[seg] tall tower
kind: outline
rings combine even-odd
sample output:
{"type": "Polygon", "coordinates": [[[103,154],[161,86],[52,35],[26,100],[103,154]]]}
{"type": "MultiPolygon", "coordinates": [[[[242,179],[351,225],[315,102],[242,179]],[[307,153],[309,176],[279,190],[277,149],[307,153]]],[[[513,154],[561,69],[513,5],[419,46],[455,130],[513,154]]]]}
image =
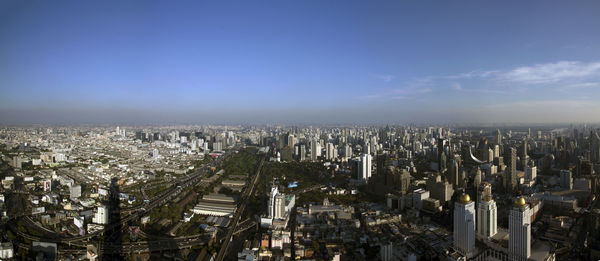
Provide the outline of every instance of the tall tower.
{"type": "Polygon", "coordinates": [[[458,188],[459,180],[459,169],[458,160],[454,157],[453,157],[450,162],[450,164],[448,174],[448,179],[453,186],[454,189],[458,188]]]}
{"type": "Polygon", "coordinates": [[[360,158],[359,166],[359,170],[358,172],[361,179],[367,181],[371,176],[371,155],[369,154],[362,154],[360,158]]]}
{"type": "Polygon", "coordinates": [[[526,260],[529,258],[531,251],[531,214],[530,209],[524,198],[520,197],[514,200],[514,206],[509,215],[509,256],[511,260],[526,260]]]}
{"type": "Polygon", "coordinates": [[[455,203],[454,214],[454,233],[453,231],[454,247],[461,253],[468,257],[473,256],[475,249],[475,206],[474,202],[470,200],[470,196],[467,194],[462,194],[459,199],[459,201],[455,203]]]}
{"type": "Polygon", "coordinates": [[[294,147],[295,143],[295,138],[293,134],[288,134],[287,141],[287,146],[292,147],[294,147]]]}
{"type": "Polygon", "coordinates": [[[478,203],[477,214],[477,234],[482,237],[487,238],[494,236],[497,232],[497,208],[496,203],[490,195],[484,194],[481,199],[478,203]]]}
{"type": "Polygon", "coordinates": [[[306,148],[304,144],[301,144],[299,147],[299,159],[300,161],[304,161],[305,160],[306,152],[306,148]]]}
{"type": "Polygon", "coordinates": [[[317,156],[321,153],[317,154],[317,151],[321,150],[317,140],[315,139],[314,138],[311,142],[311,158],[310,156],[311,161],[315,161],[317,160],[317,156]]]}
{"type": "Polygon", "coordinates": [[[506,165],[504,181],[504,185],[506,189],[509,193],[513,193],[517,190],[518,186],[517,182],[516,159],[516,150],[513,146],[508,148],[506,148],[504,158],[505,165],[506,165]]]}
{"type": "Polygon", "coordinates": [[[599,137],[597,132],[595,131],[591,131],[589,141],[590,139],[590,160],[594,163],[600,163],[600,137],[599,137]]]}
{"type": "Polygon", "coordinates": [[[271,189],[270,196],[269,194],[268,209],[268,217],[274,217],[275,213],[275,199],[278,194],[278,191],[277,186],[273,186],[271,189]]]}
{"type": "Polygon", "coordinates": [[[502,135],[499,129],[497,129],[496,139],[496,143],[499,145],[503,144],[502,143],[502,135]]]}
{"type": "Polygon", "coordinates": [[[326,145],[326,156],[327,160],[332,160],[334,157],[334,152],[336,148],[335,147],[333,143],[328,142],[326,145]]]}
{"type": "Polygon", "coordinates": [[[438,138],[437,147],[437,154],[438,166],[438,170],[440,173],[444,173],[445,171],[446,166],[445,165],[445,160],[442,159],[444,152],[445,152],[446,140],[442,138],[438,138]]]}
{"type": "Polygon", "coordinates": [[[281,219],[285,218],[285,195],[281,193],[279,193],[274,197],[274,201],[273,218],[277,219],[281,219]]]}

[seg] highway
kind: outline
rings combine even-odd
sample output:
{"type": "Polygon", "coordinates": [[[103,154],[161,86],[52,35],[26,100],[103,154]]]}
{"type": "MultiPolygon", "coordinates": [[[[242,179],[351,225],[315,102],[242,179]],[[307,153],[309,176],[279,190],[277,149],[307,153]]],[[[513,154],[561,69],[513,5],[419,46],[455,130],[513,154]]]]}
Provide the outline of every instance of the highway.
{"type": "Polygon", "coordinates": [[[240,205],[235,214],[232,222],[227,234],[224,239],[220,249],[216,258],[217,261],[223,260],[227,251],[230,242],[231,242],[233,235],[236,230],[239,221],[241,216],[244,211],[246,206],[249,201],[249,197],[252,195],[256,184],[259,178],[262,167],[266,156],[263,156],[257,168],[256,173],[250,187],[245,190],[242,196],[240,205]]]}

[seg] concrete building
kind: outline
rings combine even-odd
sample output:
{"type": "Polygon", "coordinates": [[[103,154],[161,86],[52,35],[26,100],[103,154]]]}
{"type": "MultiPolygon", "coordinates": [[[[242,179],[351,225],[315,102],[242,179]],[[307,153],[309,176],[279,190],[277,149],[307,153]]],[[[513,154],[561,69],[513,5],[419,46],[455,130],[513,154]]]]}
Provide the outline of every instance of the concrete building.
{"type": "Polygon", "coordinates": [[[285,195],[281,193],[279,193],[274,197],[273,216],[274,219],[284,219],[286,211],[285,210],[285,195]]]}
{"type": "Polygon", "coordinates": [[[570,170],[561,170],[560,173],[560,185],[563,189],[567,189],[571,190],[573,187],[573,183],[572,174],[570,170]]]}
{"type": "Polygon", "coordinates": [[[76,199],[80,197],[81,197],[81,185],[75,185],[70,187],[70,199],[76,199]]]}
{"type": "Polygon", "coordinates": [[[531,214],[530,209],[524,198],[520,197],[514,201],[514,206],[509,215],[509,254],[510,260],[527,260],[531,254],[531,214]]]}
{"type": "Polygon", "coordinates": [[[318,157],[319,155],[320,157],[320,149],[321,151],[320,145],[317,139],[313,139],[311,142],[311,158],[310,156],[311,161],[316,161],[318,157]]]}
{"type": "Polygon", "coordinates": [[[459,252],[468,257],[472,256],[475,252],[475,205],[468,194],[463,194],[455,204],[454,213],[454,233],[453,231],[454,246],[459,252]]]}
{"type": "Polygon", "coordinates": [[[451,198],[454,193],[454,189],[452,188],[452,184],[442,180],[440,175],[435,174],[430,176],[426,183],[426,187],[429,192],[430,190],[430,197],[439,200],[443,204],[451,200],[451,198]]]}
{"type": "Polygon", "coordinates": [[[361,180],[368,181],[368,180],[371,176],[371,170],[372,166],[371,164],[372,156],[369,154],[362,154],[360,158],[358,170],[358,173],[361,180]]]}
{"type": "Polygon", "coordinates": [[[485,238],[489,238],[493,236],[497,233],[497,208],[496,203],[490,195],[486,195],[478,202],[477,213],[477,232],[478,236],[485,238]]]}
{"type": "Polygon", "coordinates": [[[516,155],[517,153],[515,147],[510,147],[505,149],[504,162],[506,166],[504,173],[504,185],[507,191],[511,193],[517,190],[518,186],[516,163],[516,155]]]}
{"type": "Polygon", "coordinates": [[[331,160],[335,158],[335,151],[336,149],[334,144],[332,143],[327,143],[326,146],[326,158],[327,160],[331,160]]]}
{"type": "Polygon", "coordinates": [[[417,209],[422,209],[422,205],[423,201],[424,200],[430,197],[430,192],[426,190],[420,189],[416,189],[412,194],[412,206],[417,209]]]}
{"type": "Polygon", "coordinates": [[[529,166],[525,167],[525,178],[526,180],[535,181],[537,174],[537,167],[535,166],[529,166]]]}
{"type": "Polygon", "coordinates": [[[109,223],[109,211],[108,207],[104,205],[101,205],[97,207],[97,211],[93,219],[93,222],[97,224],[102,224],[104,225],[109,223]]]}
{"type": "Polygon", "coordinates": [[[278,189],[277,186],[273,186],[269,195],[268,207],[267,211],[268,217],[271,217],[271,219],[274,215],[275,201],[275,197],[276,197],[278,193],[278,189]]]}
{"type": "Polygon", "coordinates": [[[10,242],[4,242],[0,243],[0,259],[2,260],[6,259],[10,259],[14,257],[14,253],[13,244],[10,242]]]}
{"type": "Polygon", "coordinates": [[[299,160],[301,161],[305,161],[306,153],[306,146],[303,144],[302,143],[299,147],[299,160]]]}

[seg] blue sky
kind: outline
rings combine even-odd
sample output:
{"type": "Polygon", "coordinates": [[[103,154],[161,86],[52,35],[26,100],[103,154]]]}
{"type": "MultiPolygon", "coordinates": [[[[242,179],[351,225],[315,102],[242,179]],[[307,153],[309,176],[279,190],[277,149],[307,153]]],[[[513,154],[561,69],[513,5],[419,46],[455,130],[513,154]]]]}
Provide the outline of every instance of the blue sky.
{"type": "Polygon", "coordinates": [[[387,123],[554,122],[597,121],[600,114],[600,2],[596,1],[222,1],[215,2],[175,1],[1,1],[0,9],[0,124],[49,123],[130,123],[136,124],[187,123],[387,123]]]}

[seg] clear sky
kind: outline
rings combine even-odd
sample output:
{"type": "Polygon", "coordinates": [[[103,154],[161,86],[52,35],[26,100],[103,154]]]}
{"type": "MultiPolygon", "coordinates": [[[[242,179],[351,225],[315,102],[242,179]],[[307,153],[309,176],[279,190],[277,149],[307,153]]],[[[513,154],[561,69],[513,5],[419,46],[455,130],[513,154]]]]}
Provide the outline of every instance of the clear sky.
{"type": "Polygon", "coordinates": [[[236,1],[20,1],[0,0],[0,124],[58,123],[111,123],[154,124],[183,123],[390,123],[551,122],[600,121],[600,1],[236,1]]]}

